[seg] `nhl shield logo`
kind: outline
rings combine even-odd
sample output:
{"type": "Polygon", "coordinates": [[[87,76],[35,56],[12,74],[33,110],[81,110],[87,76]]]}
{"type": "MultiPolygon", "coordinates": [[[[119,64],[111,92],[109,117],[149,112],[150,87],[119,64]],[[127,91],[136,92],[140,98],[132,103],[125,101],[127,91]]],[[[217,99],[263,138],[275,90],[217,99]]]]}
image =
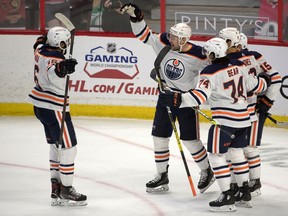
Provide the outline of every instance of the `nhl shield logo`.
{"type": "Polygon", "coordinates": [[[116,51],[116,43],[108,43],[107,45],[107,49],[106,49],[108,53],[115,53],[116,51]]]}

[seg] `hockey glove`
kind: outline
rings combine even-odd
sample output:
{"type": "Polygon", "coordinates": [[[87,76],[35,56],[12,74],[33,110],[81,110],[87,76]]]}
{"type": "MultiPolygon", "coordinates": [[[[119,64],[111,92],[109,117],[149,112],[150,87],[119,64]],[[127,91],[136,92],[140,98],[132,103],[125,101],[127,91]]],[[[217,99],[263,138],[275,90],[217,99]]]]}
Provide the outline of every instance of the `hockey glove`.
{"type": "Polygon", "coordinates": [[[267,86],[268,88],[271,84],[271,77],[267,74],[264,72],[262,72],[258,74],[258,77],[264,78],[267,84],[267,86]]]}
{"type": "Polygon", "coordinates": [[[130,21],[135,23],[138,22],[142,21],[144,17],[144,15],[142,11],[140,10],[138,6],[134,4],[129,3],[124,5],[123,5],[120,10],[123,15],[126,12],[130,17],[130,21]]]}
{"type": "Polygon", "coordinates": [[[268,97],[264,95],[265,96],[258,96],[256,107],[256,111],[263,114],[268,113],[269,109],[272,107],[273,103],[273,101],[268,98],[268,97]]]}
{"type": "Polygon", "coordinates": [[[56,64],[55,71],[57,75],[57,76],[61,78],[67,76],[65,75],[70,74],[74,72],[75,72],[75,67],[78,63],[76,59],[70,58],[72,59],[67,59],[63,60],[56,64]]]}
{"type": "Polygon", "coordinates": [[[38,37],[36,41],[33,46],[33,49],[36,50],[36,49],[38,46],[38,45],[42,44],[46,44],[47,39],[47,35],[43,35],[39,37],[38,37]]]}
{"type": "Polygon", "coordinates": [[[179,92],[169,90],[165,90],[165,93],[164,94],[166,98],[166,104],[170,107],[180,107],[180,106],[182,102],[182,94],[179,92]]]}

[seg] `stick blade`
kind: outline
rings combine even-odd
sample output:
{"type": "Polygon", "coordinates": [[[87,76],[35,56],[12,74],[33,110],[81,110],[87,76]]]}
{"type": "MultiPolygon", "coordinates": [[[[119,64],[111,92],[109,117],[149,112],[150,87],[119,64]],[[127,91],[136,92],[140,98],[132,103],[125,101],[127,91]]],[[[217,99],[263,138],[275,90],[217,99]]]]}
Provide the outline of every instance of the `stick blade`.
{"type": "Polygon", "coordinates": [[[55,16],[56,18],[64,24],[69,31],[71,31],[75,29],[75,26],[73,24],[64,14],[60,13],[56,13],[55,16]]]}
{"type": "Polygon", "coordinates": [[[275,124],[279,127],[284,128],[288,128],[288,122],[282,122],[278,121],[272,117],[270,113],[269,113],[267,117],[275,124]]]}
{"type": "Polygon", "coordinates": [[[277,122],[277,124],[276,125],[283,128],[288,128],[288,122],[277,122]]]}

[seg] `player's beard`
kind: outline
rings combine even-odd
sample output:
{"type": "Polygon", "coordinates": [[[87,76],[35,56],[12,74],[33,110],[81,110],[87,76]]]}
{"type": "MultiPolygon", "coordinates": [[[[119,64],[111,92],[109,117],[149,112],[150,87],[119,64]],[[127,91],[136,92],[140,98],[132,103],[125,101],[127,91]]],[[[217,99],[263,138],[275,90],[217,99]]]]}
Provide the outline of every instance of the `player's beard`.
{"type": "Polygon", "coordinates": [[[176,51],[180,51],[180,46],[178,45],[171,44],[171,50],[176,51]]]}

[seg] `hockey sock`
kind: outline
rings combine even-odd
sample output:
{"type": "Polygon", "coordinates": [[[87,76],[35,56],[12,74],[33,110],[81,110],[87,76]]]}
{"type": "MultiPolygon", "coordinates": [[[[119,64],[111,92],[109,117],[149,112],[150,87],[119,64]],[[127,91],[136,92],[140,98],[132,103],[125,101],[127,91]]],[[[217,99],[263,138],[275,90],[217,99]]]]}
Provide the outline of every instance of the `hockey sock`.
{"type": "Polygon", "coordinates": [[[169,142],[170,138],[166,138],[153,136],[154,148],[154,153],[156,165],[156,168],[158,173],[162,173],[166,172],[166,171],[170,156],[169,147],[169,142]]]}
{"type": "Polygon", "coordinates": [[[192,156],[194,160],[200,169],[201,170],[206,170],[209,166],[208,157],[206,149],[202,143],[201,140],[192,140],[186,141],[188,140],[184,140],[182,141],[192,156]]]}
{"type": "Polygon", "coordinates": [[[231,183],[236,183],[236,181],[233,170],[232,163],[230,159],[228,154],[225,154],[226,158],[226,161],[230,169],[231,173],[231,183]]]}
{"type": "Polygon", "coordinates": [[[259,149],[260,148],[256,147],[247,146],[244,150],[245,155],[248,161],[249,167],[249,179],[256,179],[260,178],[261,174],[261,161],[259,153],[259,149]]]}
{"type": "Polygon", "coordinates": [[[56,145],[54,144],[50,144],[49,160],[50,164],[50,173],[51,179],[58,179],[56,180],[60,181],[59,164],[58,159],[58,149],[56,145]]]}
{"type": "Polygon", "coordinates": [[[72,186],[74,173],[74,160],[77,153],[77,148],[75,145],[74,147],[66,149],[62,149],[61,152],[60,163],[59,167],[60,173],[61,183],[65,186],[72,186]]]}
{"type": "Polygon", "coordinates": [[[238,186],[241,187],[242,187],[243,182],[248,181],[249,175],[249,168],[248,163],[244,155],[244,152],[242,148],[229,148],[228,151],[229,157],[232,163],[233,170],[236,181],[238,186]]]}
{"type": "Polygon", "coordinates": [[[230,169],[226,161],[225,154],[214,154],[210,153],[209,156],[209,158],[210,164],[212,168],[217,182],[222,192],[230,189],[231,175],[230,169]]]}

